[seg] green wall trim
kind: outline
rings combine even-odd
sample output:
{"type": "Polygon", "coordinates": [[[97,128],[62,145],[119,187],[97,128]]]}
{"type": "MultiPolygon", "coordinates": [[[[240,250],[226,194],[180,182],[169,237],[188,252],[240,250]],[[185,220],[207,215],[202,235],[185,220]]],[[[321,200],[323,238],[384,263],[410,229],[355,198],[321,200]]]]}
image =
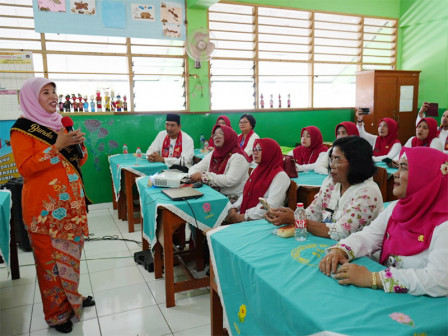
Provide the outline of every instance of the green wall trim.
{"type": "MultiPolygon", "coordinates": [[[[111,179],[108,156],[121,153],[123,144],[126,143],[130,152],[134,152],[138,146],[145,152],[159,131],[164,129],[166,114],[128,115],[124,114],[116,115],[95,115],[72,115],[75,125],[75,129],[79,128],[86,133],[86,145],[89,152],[88,160],[82,169],[87,193],[90,199],[95,203],[111,202],[112,198],[111,179]]],[[[300,140],[300,132],[303,127],[316,124],[321,130],[325,141],[334,141],[334,127],[340,122],[346,120],[353,120],[353,109],[324,110],[300,111],[267,111],[250,113],[257,119],[255,130],[262,138],[268,137],[273,138],[281,145],[292,147],[300,140]]],[[[238,122],[242,113],[199,113],[182,114],[181,119],[182,129],[192,137],[195,143],[195,147],[199,148],[199,140],[201,133],[208,139],[218,116],[224,114],[228,116],[232,123],[233,128],[239,133],[238,122]]]]}
{"type": "Polygon", "coordinates": [[[188,8],[203,8],[207,9],[211,6],[220,1],[218,0],[187,0],[186,3],[188,8]]]}

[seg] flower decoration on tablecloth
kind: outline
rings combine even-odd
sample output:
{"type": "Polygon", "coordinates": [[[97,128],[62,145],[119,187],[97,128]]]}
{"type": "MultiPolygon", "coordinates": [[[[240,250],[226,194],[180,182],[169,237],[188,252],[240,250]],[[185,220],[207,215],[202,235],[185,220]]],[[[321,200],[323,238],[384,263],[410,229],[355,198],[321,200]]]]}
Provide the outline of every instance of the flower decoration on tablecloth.
{"type": "Polygon", "coordinates": [[[211,207],[210,203],[207,202],[203,204],[203,209],[206,214],[210,213],[211,211],[211,207]]]}
{"type": "Polygon", "coordinates": [[[413,321],[408,315],[401,313],[393,313],[389,315],[392,319],[398,322],[398,323],[410,325],[410,326],[415,327],[415,325],[413,321]]]}
{"type": "Polygon", "coordinates": [[[448,173],[448,161],[444,161],[446,162],[442,164],[440,168],[441,171],[443,175],[447,175],[448,173]]]}
{"type": "Polygon", "coordinates": [[[247,310],[246,311],[246,306],[243,304],[242,304],[239,309],[238,315],[239,319],[239,322],[242,323],[243,323],[246,316],[247,310]]]}

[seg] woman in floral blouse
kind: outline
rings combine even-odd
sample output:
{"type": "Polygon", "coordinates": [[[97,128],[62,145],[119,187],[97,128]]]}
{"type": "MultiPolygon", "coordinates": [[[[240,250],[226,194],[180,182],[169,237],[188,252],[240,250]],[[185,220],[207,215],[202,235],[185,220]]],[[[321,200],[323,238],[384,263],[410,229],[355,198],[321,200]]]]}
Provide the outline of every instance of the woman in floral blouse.
{"type": "Polygon", "coordinates": [[[415,148],[403,148],[398,172],[394,174],[394,194],[399,200],[390,205],[364,230],[341,241],[330,249],[329,254],[322,259],[319,268],[327,275],[335,273],[334,277],[343,285],[352,284],[361,287],[383,288],[385,292],[406,293],[414,295],[427,295],[435,297],[448,295],[448,176],[448,155],[432,148],[417,147],[415,148]],[[381,250],[380,262],[388,267],[381,272],[370,272],[366,267],[348,263],[358,257],[371,255],[381,250]],[[337,271],[338,264],[343,264],[337,271]]]}
{"type": "MultiPolygon", "coordinates": [[[[366,140],[356,136],[351,136],[338,139],[334,142],[329,158],[330,174],[323,182],[319,192],[306,210],[307,220],[307,230],[314,235],[339,240],[347,237],[351,234],[361,230],[377,217],[383,208],[383,201],[379,188],[372,178],[375,169],[372,157],[372,148],[366,140]]],[[[275,225],[279,225],[287,223],[294,223],[294,214],[291,209],[279,208],[267,212],[266,219],[275,225]]]]}
{"type": "Polygon", "coordinates": [[[60,332],[69,333],[72,329],[71,316],[79,318],[82,307],[94,305],[93,297],[84,298],[79,294],[78,289],[80,274],[80,261],[84,238],[88,233],[85,195],[79,167],[87,160],[87,153],[83,144],[85,134],[77,130],[67,133],[61,122],[61,116],[57,111],[58,98],[55,84],[44,78],[32,78],[25,82],[19,94],[20,105],[23,115],[15,123],[11,129],[11,144],[16,164],[20,173],[24,178],[24,185],[22,195],[23,219],[27,229],[34,255],[38,280],[46,323],[60,332]],[[83,158],[80,158],[72,146],[82,144],[83,158]]]}

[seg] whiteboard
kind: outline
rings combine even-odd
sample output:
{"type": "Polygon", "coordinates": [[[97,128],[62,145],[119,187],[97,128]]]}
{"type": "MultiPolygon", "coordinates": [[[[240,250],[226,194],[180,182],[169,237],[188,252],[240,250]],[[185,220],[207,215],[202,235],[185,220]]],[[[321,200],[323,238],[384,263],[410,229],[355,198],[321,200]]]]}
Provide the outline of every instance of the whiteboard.
{"type": "Polygon", "coordinates": [[[0,51],[0,112],[0,120],[16,120],[21,114],[19,107],[19,100],[18,93],[24,82],[28,79],[34,77],[34,69],[32,59],[32,52],[0,51]]]}

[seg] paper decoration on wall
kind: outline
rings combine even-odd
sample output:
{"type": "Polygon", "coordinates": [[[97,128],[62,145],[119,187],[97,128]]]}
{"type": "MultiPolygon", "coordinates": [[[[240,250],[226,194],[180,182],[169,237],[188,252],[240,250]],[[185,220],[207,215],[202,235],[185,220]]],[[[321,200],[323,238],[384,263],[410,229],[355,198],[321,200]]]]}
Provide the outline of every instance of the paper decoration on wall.
{"type": "Polygon", "coordinates": [[[178,4],[174,3],[164,2],[162,0],[161,5],[161,22],[163,23],[176,24],[181,24],[183,15],[182,14],[182,7],[178,4]]]}
{"type": "Polygon", "coordinates": [[[164,23],[163,26],[163,35],[167,37],[181,38],[181,26],[179,25],[164,23]]]}
{"type": "Polygon", "coordinates": [[[38,7],[40,11],[60,12],[66,12],[66,7],[65,0],[38,0],[38,7]]]}
{"type": "Polygon", "coordinates": [[[155,21],[155,11],[154,6],[150,5],[140,4],[132,4],[132,18],[133,20],[142,21],[155,21]]]}
{"type": "Polygon", "coordinates": [[[103,1],[101,9],[103,25],[109,28],[117,28],[126,29],[126,7],[125,3],[121,2],[107,1],[103,1]]]}
{"type": "Polygon", "coordinates": [[[96,11],[95,4],[95,0],[70,0],[71,4],[70,5],[71,13],[75,14],[90,15],[95,15],[96,11]]]}

